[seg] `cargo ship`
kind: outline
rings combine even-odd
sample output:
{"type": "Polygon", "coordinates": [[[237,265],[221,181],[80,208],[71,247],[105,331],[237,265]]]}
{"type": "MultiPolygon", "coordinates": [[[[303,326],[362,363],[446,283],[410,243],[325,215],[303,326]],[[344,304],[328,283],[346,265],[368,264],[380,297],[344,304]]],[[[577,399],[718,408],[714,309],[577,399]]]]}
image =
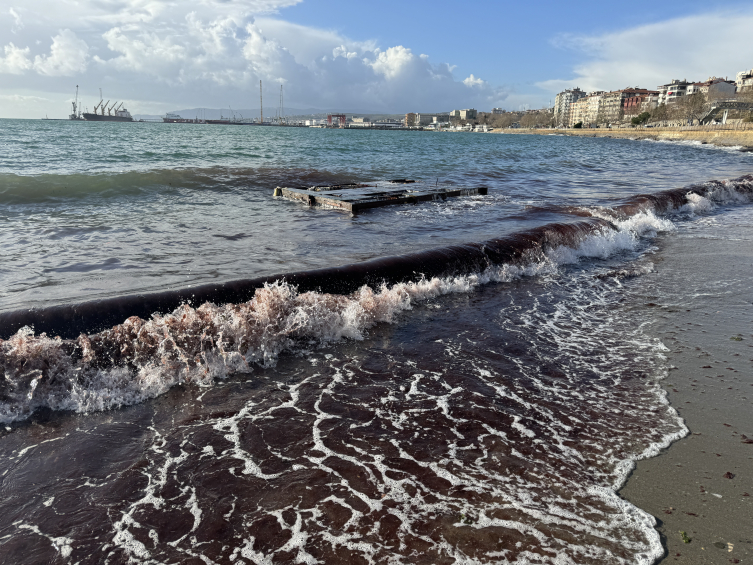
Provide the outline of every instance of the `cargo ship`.
{"type": "Polygon", "coordinates": [[[117,102],[108,107],[109,101],[106,104],[101,101],[94,108],[93,113],[83,113],[83,118],[88,121],[102,121],[125,122],[132,122],[134,121],[129,111],[123,107],[123,102],[116,108],[117,102]],[[98,114],[98,108],[100,112],[98,114]]]}

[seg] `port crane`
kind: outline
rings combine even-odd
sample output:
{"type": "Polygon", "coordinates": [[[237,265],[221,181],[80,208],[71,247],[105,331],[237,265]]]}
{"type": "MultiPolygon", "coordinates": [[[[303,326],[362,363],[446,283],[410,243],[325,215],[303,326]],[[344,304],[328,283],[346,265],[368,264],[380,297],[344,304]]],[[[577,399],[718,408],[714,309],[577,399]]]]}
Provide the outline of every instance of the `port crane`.
{"type": "Polygon", "coordinates": [[[76,93],[74,102],[72,102],[72,113],[69,117],[69,119],[74,120],[81,120],[81,111],[79,107],[78,100],[78,95],[79,87],[77,84],[76,89],[76,93]]]}

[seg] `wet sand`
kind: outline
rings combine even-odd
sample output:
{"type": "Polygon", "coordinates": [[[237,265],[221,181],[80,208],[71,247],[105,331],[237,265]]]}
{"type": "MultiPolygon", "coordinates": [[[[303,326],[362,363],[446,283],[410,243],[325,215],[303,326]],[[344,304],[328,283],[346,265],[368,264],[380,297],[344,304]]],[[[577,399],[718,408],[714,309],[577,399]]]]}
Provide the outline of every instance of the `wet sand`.
{"type": "Polygon", "coordinates": [[[661,563],[694,564],[753,563],[753,377],[753,211],[738,208],[734,213],[734,229],[723,228],[718,237],[713,237],[714,227],[700,227],[696,233],[672,234],[662,237],[656,258],[655,273],[650,274],[643,303],[635,307],[646,309],[646,318],[654,320],[647,332],[661,339],[668,348],[667,360],[670,371],[665,384],[671,403],[684,419],[691,433],[657,457],[639,462],[620,495],[657,518],[657,526],[667,553],[661,563]],[[686,543],[681,532],[690,540],[686,543]]]}

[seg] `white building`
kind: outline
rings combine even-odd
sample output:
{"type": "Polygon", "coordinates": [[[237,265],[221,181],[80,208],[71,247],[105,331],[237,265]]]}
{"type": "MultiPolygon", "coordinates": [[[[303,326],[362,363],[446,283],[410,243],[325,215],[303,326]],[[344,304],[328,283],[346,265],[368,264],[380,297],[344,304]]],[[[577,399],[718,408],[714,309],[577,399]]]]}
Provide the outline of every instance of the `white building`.
{"type": "Polygon", "coordinates": [[[568,89],[556,95],[554,107],[554,115],[557,125],[567,125],[570,121],[570,105],[574,102],[586,96],[586,93],[577,87],[573,89],[568,89]]]}
{"type": "Polygon", "coordinates": [[[603,91],[595,91],[587,94],[587,105],[585,119],[585,124],[596,124],[600,115],[602,96],[606,93],[603,91]]]}
{"type": "Polygon", "coordinates": [[[384,129],[391,128],[400,128],[404,125],[402,121],[393,119],[385,119],[374,122],[372,122],[372,126],[378,128],[384,129]]]}
{"type": "Polygon", "coordinates": [[[659,94],[657,93],[655,94],[649,94],[643,101],[641,107],[641,112],[647,112],[645,111],[651,112],[657,108],[659,104],[659,94]]]}
{"type": "Polygon", "coordinates": [[[477,110],[473,109],[465,109],[461,110],[454,110],[450,112],[449,117],[452,118],[464,120],[473,120],[477,118],[477,110]]]}
{"type": "Polygon", "coordinates": [[[736,81],[735,81],[737,92],[740,92],[753,90],[753,69],[739,72],[736,76],[736,81]]]}
{"type": "Polygon", "coordinates": [[[415,122],[414,122],[416,126],[425,126],[430,124],[434,122],[434,114],[417,113],[415,117],[415,122]]]}
{"type": "Polygon", "coordinates": [[[685,80],[673,79],[670,84],[661,85],[657,88],[659,95],[659,99],[658,101],[659,105],[664,104],[670,104],[679,98],[687,95],[687,89],[692,84],[685,80]]]}

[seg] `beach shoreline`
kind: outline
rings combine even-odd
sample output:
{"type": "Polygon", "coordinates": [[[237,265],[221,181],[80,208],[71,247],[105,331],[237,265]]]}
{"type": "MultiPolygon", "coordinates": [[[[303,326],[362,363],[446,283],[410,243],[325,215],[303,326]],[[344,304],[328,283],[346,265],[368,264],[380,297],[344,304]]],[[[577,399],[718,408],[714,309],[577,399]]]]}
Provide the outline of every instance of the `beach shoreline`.
{"type": "MultiPolygon", "coordinates": [[[[660,562],[694,565],[752,562],[753,553],[753,426],[750,409],[753,398],[753,332],[751,328],[753,312],[748,283],[753,275],[753,254],[750,237],[741,241],[690,233],[663,235],[655,261],[655,272],[650,273],[645,296],[634,306],[652,321],[648,332],[668,346],[666,354],[669,373],[663,384],[671,402],[691,432],[655,457],[640,461],[619,494],[627,500],[655,517],[666,555],[660,562]]],[[[753,227],[753,212],[740,210],[747,224],[753,227]]]]}
{"type": "Polygon", "coordinates": [[[496,130],[492,133],[498,134],[527,135],[561,135],[579,137],[592,137],[643,140],[647,139],[655,141],[692,141],[725,147],[739,147],[753,151],[753,129],[743,129],[726,126],[711,126],[709,127],[679,128],[639,128],[619,129],[615,128],[603,129],[512,129],[496,130]]]}

